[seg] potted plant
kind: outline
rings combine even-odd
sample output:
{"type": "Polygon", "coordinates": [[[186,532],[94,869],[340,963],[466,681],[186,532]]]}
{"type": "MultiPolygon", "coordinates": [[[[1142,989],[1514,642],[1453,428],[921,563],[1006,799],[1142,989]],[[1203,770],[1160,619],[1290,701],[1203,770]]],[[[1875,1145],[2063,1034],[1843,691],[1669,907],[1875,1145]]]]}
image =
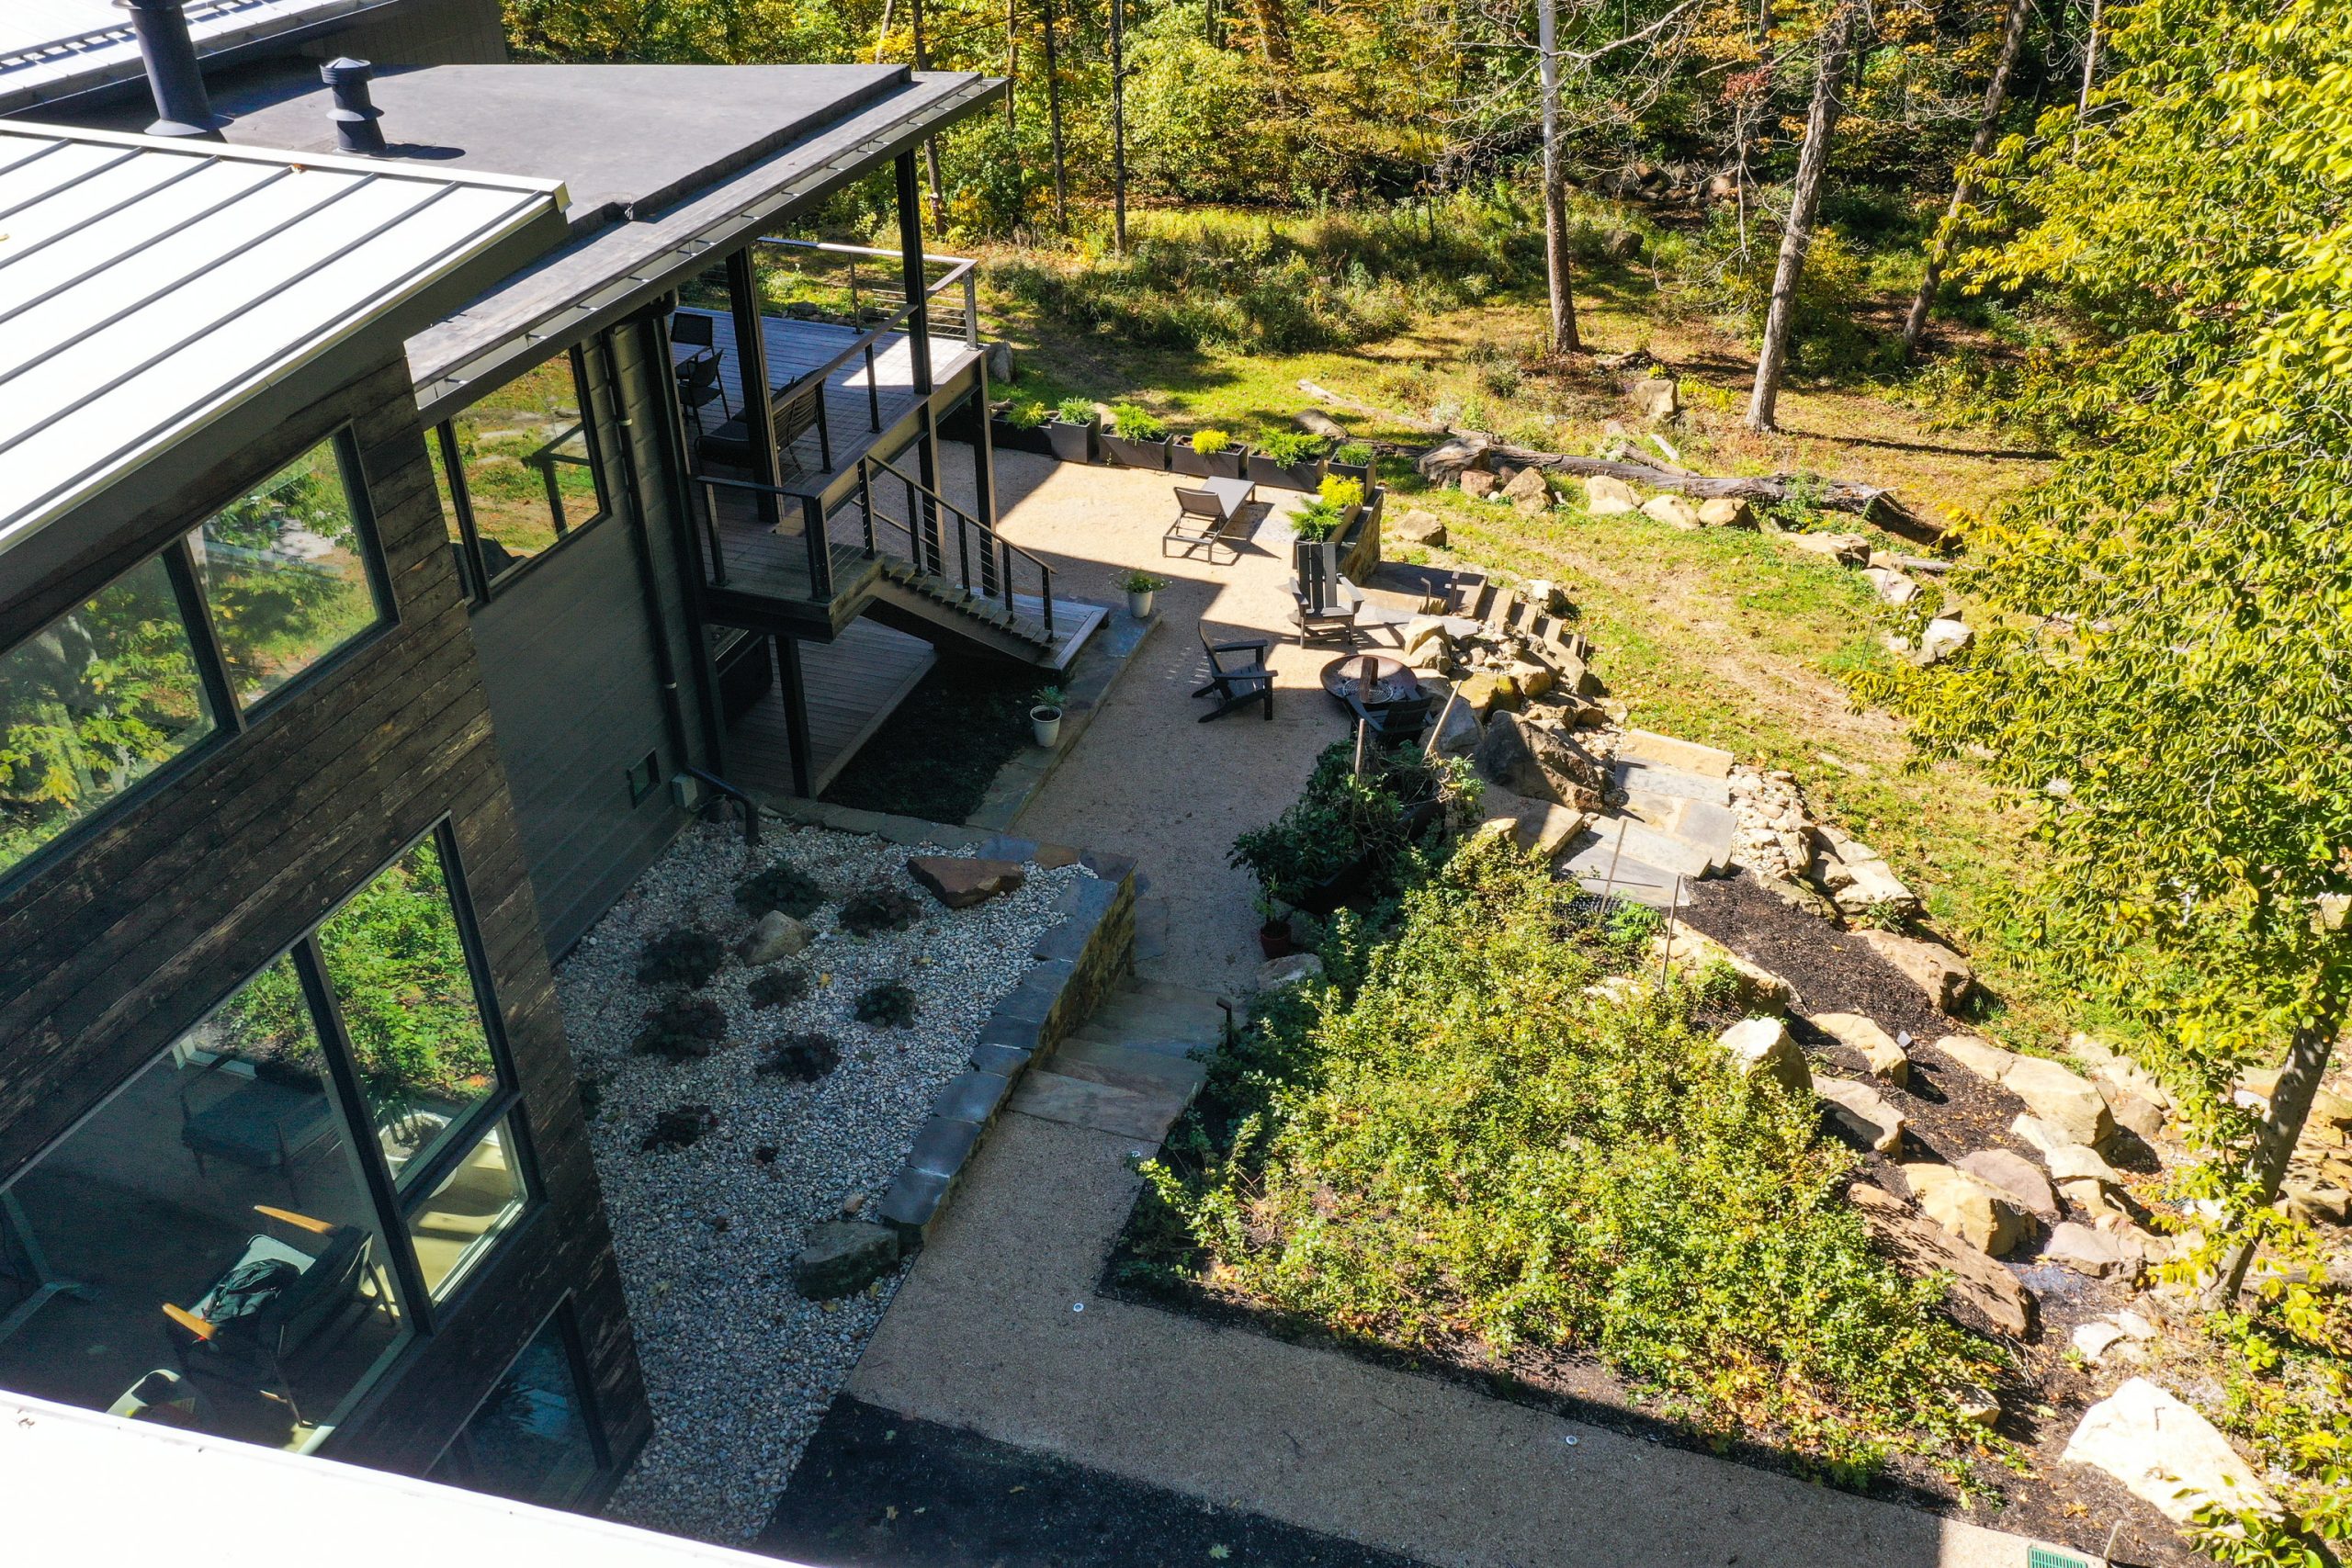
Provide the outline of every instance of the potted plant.
{"type": "Polygon", "coordinates": [[[1247,477],[1258,483],[1301,491],[1315,491],[1324,476],[1324,439],[1305,432],[1279,432],[1265,437],[1247,458],[1247,477]]]}
{"type": "Polygon", "coordinates": [[[1325,561],[1320,574],[1326,581],[1340,574],[1344,534],[1362,511],[1362,487],[1356,480],[1331,474],[1324,476],[1316,498],[1292,518],[1295,540],[1295,565],[1303,580],[1306,574],[1307,551],[1321,552],[1325,561]]]}
{"type": "Polygon", "coordinates": [[[1188,443],[1178,443],[1170,448],[1171,466],[1176,472],[1204,478],[1241,478],[1245,450],[1233,443],[1229,432],[1212,427],[1196,432],[1188,443]]]}
{"type": "Polygon", "coordinates": [[[1096,438],[1101,420],[1089,399],[1074,395],[1063,399],[1055,408],[1053,421],[1045,429],[1055,457],[1065,462],[1091,463],[1096,460],[1096,438]]]}
{"type": "Polygon", "coordinates": [[[1129,572],[1124,580],[1124,587],[1126,593],[1130,614],[1138,620],[1148,619],[1154,614],[1156,592],[1168,585],[1169,581],[1140,570],[1129,572]]]}
{"type": "Polygon", "coordinates": [[[1036,399],[1014,398],[1002,406],[991,419],[992,442],[997,448],[1052,456],[1056,453],[1045,428],[1049,413],[1047,407],[1036,399]]]}
{"type": "Polygon", "coordinates": [[[1290,955],[1298,950],[1292,933],[1289,917],[1282,904],[1261,891],[1254,897],[1253,903],[1261,922],[1257,934],[1262,955],[1269,961],[1290,955]]]}
{"type": "Polygon", "coordinates": [[[1369,494],[1374,487],[1374,478],[1373,468],[1375,454],[1368,443],[1351,442],[1340,446],[1331,454],[1329,465],[1329,472],[1356,480],[1362,488],[1363,494],[1369,494]]]}
{"type": "Polygon", "coordinates": [[[1057,745],[1063,715],[1064,694],[1058,686],[1046,685],[1032,694],[1029,715],[1035,744],[1042,748],[1050,749],[1057,745]]]}
{"type": "Polygon", "coordinates": [[[1112,408],[1112,425],[1100,435],[1103,451],[1118,465],[1165,472],[1169,467],[1170,436],[1164,423],[1133,402],[1122,402],[1112,408]]]}

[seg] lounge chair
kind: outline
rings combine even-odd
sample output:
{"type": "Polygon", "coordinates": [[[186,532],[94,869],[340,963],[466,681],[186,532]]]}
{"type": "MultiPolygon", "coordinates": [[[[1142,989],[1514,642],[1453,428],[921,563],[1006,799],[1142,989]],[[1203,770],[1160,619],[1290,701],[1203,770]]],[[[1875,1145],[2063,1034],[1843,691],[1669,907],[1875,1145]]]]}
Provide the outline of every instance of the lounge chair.
{"type": "Polygon", "coordinates": [[[1214,643],[1204,626],[1198,630],[1210,671],[1210,680],[1193,694],[1195,698],[1214,694],[1216,705],[1198,721],[1205,723],[1254,701],[1262,703],[1264,719],[1273,718],[1273,674],[1263,662],[1272,640],[1262,638],[1214,643]],[[1247,664],[1227,665],[1222,656],[1248,654],[1247,664]]]}
{"type": "Polygon", "coordinates": [[[1209,490],[1179,486],[1173,491],[1180,509],[1178,516],[1163,535],[1163,557],[1175,553],[1187,555],[1205,547],[1213,560],[1215,547],[1225,540],[1223,536],[1234,517],[1220,496],[1209,490]]]}

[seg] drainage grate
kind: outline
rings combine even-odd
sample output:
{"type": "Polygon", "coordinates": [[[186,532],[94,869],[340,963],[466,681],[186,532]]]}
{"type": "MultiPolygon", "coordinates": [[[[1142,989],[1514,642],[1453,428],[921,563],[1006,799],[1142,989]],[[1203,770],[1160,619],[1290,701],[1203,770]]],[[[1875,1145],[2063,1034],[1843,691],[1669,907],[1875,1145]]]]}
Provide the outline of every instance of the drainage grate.
{"type": "Polygon", "coordinates": [[[2091,1568],[2090,1563],[2084,1559],[2042,1546],[2036,1545],[2030,1548],[2026,1568],[2091,1568]]]}

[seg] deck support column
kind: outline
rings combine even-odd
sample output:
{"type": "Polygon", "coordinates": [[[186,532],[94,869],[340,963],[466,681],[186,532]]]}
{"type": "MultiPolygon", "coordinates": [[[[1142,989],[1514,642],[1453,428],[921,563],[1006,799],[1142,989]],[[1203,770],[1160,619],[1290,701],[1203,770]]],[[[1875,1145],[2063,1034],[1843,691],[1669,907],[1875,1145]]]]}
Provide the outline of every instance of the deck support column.
{"type": "Polygon", "coordinates": [[[972,395],[973,422],[976,432],[973,443],[976,495],[978,519],[992,536],[997,532],[999,517],[989,405],[990,394],[986,351],[981,352],[975,366],[975,384],[972,395]]]}
{"type": "MultiPolygon", "coordinates": [[[[749,246],[729,254],[725,264],[735,347],[743,395],[743,417],[754,481],[774,487],[779,480],[764,336],[760,312],[756,272],[749,246]]],[[[775,528],[781,520],[772,497],[763,494],[757,500],[762,525],[775,528]]]]}
{"type": "Polygon", "coordinates": [[[905,326],[916,392],[923,406],[923,421],[917,438],[920,483],[930,493],[919,499],[920,517],[909,520],[920,531],[935,573],[944,574],[945,558],[939,511],[933,499],[941,494],[936,420],[932,400],[935,386],[930,335],[922,218],[914,152],[910,149],[895,161],[896,198],[901,245],[902,288],[909,310],[905,326]]]}
{"type": "Polygon", "coordinates": [[[794,794],[804,798],[813,797],[813,748],[798,639],[782,633],[774,635],[780,690],[790,751],[794,794]]]}

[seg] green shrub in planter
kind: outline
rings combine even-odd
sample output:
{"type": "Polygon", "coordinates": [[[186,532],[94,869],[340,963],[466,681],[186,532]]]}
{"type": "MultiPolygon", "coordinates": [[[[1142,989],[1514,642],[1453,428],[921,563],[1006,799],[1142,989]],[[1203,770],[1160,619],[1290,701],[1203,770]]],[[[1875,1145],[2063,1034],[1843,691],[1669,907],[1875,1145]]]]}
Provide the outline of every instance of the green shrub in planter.
{"type": "Polygon", "coordinates": [[[1131,401],[1113,406],[1111,427],[1099,434],[1102,446],[1108,457],[1122,466],[1161,471],[1168,469],[1170,443],[1165,423],[1131,401]]]}
{"type": "Polygon", "coordinates": [[[1328,474],[1320,480],[1317,491],[1319,502],[1342,513],[1362,505],[1365,495],[1365,487],[1360,480],[1336,474],[1328,474]]]}
{"type": "Polygon", "coordinates": [[[1341,898],[1391,897],[1408,879],[1419,841],[1451,808],[1470,809],[1480,786],[1465,762],[1450,757],[1430,761],[1412,749],[1396,751],[1374,750],[1363,775],[1355,774],[1353,741],[1340,741],[1322,751],[1301,798],[1272,823],[1238,836],[1228,863],[1254,875],[1266,899],[1313,912],[1329,912],[1341,898]]]}
{"type": "Polygon", "coordinates": [[[1230,434],[1220,429],[1209,428],[1198,432],[1191,438],[1190,445],[1195,454],[1205,457],[1223,453],[1231,443],[1230,434]]]}
{"type": "Polygon", "coordinates": [[[1300,542],[1316,543],[1333,539],[1346,524],[1345,513],[1319,499],[1300,511],[1292,520],[1295,536],[1300,542]]]}
{"type": "Polygon", "coordinates": [[[1064,423],[1084,425],[1094,423],[1097,418],[1092,401],[1082,396],[1074,394],[1061,400],[1055,409],[1056,417],[1064,423]]]}
{"type": "Polygon", "coordinates": [[[1221,478],[1241,478],[1245,451],[1233,444],[1229,432],[1211,427],[1197,432],[1189,441],[1173,446],[1170,452],[1171,468],[1177,472],[1202,477],[1221,478]]]}
{"type": "Polygon", "coordinates": [[[1049,407],[1035,398],[1015,398],[995,414],[991,422],[991,439],[999,448],[1051,456],[1055,452],[1048,436],[1049,407]]]}
{"type": "Polygon", "coordinates": [[[1002,416],[1006,423],[1015,430],[1034,430],[1045,425],[1049,412],[1043,402],[1032,398],[1013,400],[1006,409],[1002,416]]]}
{"type": "Polygon", "coordinates": [[[1098,420],[1091,400],[1072,394],[1056,406],[1054,422],[1045,429],[1055,457],[1065,462],[1091,463],[1097,459],[1095,446],[1098,420]]]}
{"type": "Polygon", "coordinates": [[[1265,437],[1247,457],[1247,476],[1255,482],[1304,491],[1316,489],[1323,475],[1323,439],[1305,432],[1278,432],[1265,437]]]}
{"type": "Polygon", "coordinates": [[[1374,457],[1374,448],[1370,445],[1360,442],[1350,442],[1338,447],[1331,455],[1334,461],[1357,468],[1369,468],[1374,457]]]}

